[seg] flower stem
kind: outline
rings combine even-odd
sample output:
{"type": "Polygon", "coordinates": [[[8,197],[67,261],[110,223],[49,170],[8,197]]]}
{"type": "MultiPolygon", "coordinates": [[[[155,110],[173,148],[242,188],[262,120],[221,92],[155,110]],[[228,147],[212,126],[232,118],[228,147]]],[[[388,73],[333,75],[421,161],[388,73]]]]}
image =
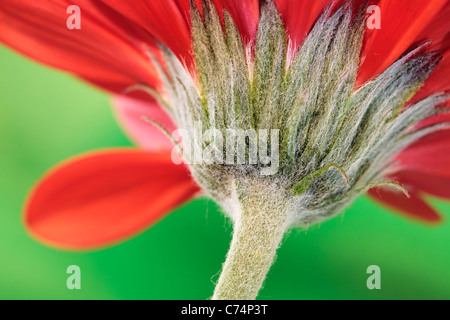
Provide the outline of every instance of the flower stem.
{"type": "Polygon", "coordinates": [[[287,228],[287,211],[282,201],[273,201],[259,197],[252,197],[253,201],[241,201],[241,214],[236,215],[233,237],[231,244],[223,270],[214,293],[213,300],[254,300],[258,293],[275,258],[276,251],[287,228]]]}

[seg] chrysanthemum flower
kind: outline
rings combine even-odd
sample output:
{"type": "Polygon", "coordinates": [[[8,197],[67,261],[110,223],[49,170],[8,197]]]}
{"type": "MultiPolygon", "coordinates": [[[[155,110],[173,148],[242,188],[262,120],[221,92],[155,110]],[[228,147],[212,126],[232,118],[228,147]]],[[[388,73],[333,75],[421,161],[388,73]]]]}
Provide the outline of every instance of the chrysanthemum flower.
{"type": "MultiPolygon", "coordinates": [[[[379,201],[411,217],[432,223],[439,222],[440,216],[424,199],[425,194],[450,199],[450,152],[449,107],[450,41],[450,0],[394,0],[363,1],[323,0],[197,0],[128,0],[42,0],[38,1],[2,0],[0,4],[0,41],[30,58],[71,73],[114,94],[115,111],[123,128],[141,148],[105,150],[78,156],[54,168],[34,188],[26,204],[25,220],[27,228],[39,240],[59,248],[80,249],[96,248],[123,240],[143,230],[172,210],[200,193],[214,199],[233,220],[235,227],[233,240],[214,299],[255,299],[270,266],[282,236],[290,228],[319,222],[337,214],[366,192],[379,201]],[[269,142],[269,152],[279,151],[276,173],[264,174],[272,163],[260,161],[254,164],[173,164],[173,133],[177,127],[192,133],[199,122],[205,129],[278,130],[279,142],[269,142]],[[81,8],[81,29],[67,30],[67,7],[74,4],[81,8]],[[368,5],[378,5],[381,13],[381,29],[368,29],[366,24],[368,5]]],[[[182,141],[175,141],[188,155],[190,146],[182,141]]],[[[256,138],[248,136],[244,148],[249,148],[256,138]]],[[[193,147],[205,147],[204,142],[196,141],[193,147]]]]}

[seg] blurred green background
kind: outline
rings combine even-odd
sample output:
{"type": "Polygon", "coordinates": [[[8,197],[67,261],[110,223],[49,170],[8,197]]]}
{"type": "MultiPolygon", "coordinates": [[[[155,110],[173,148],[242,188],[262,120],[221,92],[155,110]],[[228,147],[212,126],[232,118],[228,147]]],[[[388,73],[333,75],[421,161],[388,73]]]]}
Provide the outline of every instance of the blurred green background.
{"type": "MultiPolygon", "coordinates": [[[[110,110],[108,96],[69,76],[35,64],[0,46],[0,299],[206,299],[211,296],[231,238],[232,226],[212,202],[205,200],[196,201],[173,213],[153,228],[127,242],[104,250],[85,253],[70,253],[49,248],[34,241],[26,234],[21,221],[21,208],[28,191],[44,172],[62,160],[85,151],[108,147],[132,145],[117,126],[110,110]],[[81,269],[81,290],[69,291],[66,286],[66,270],[69,265],[78,265],[81,269]]],[[[259,299],[450,299],[450,204],[432,200],[445,215],[446,221],[437,227],[430,227],[408,220],[381,207],[364,198],[360,199],[342,215],[306,231],[293,231],[286,237],[259,299]],[[366,268],[371,265],[380,265],[382,290],[371,291],[366,288],[366,268]]]]}

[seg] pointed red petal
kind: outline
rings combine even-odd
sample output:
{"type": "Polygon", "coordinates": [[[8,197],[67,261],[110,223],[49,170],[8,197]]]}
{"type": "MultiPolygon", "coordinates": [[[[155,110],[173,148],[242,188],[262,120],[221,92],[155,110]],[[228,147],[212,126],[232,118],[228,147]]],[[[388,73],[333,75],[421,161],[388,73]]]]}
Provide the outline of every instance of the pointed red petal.
{"type": "MultiPolygon", "coordinates": [[[[328,6],[332,5],[331,12],[333,12],[340,7],[345,4],[346,0],[316,0],[312,1],[308,0],[275,0],[275,3],[280,13],[287,30],[289,37],[292,53],[295,53],[306,37],[314,25],[328,6]]],[[[364,2],[364,0],[353,0],[352,3],[354,11],[356,12],[364,2]]]]}
{"type": "Polygon", "coordinates": [[[177,129],[176,126],[168,115],[159,105],[156,101],[148,99],[146,100],[139,100],[123,96],[116,96],[113,103],[119,123],[132,140],[142,147],[148,150],[158,151],[171,150],[174,145],[170,138],[159,128],[145,120],[144,117],[156,122],[171,133],[177,129]]]}
{"type": "MultiPolygon", "coordinates": [[[[190,13],[191,7],[191,0],[173,0],[178,7],[181,14],[183,15],[186,25],[191,26],[191,11],[190,13]]],[[[202,3],[203,0],[193,0],[193,2],[203,16],[202,3]]],[[[213,1],[218,1],[216,0],[210,0],[213,1]]]]}
{"type": "Polygon", "coordinates": [[[156,52],[158,52],[154,38],[110,8],[98,1],[84,1],[81,10],[81,29],[68,30],[67,25],[67,20],[71,15],[66,12],[71,3],[63,0],[45,0],[37,1],[15,0],[1,0],[0,5],[0,41],[14,49],[31,58],[77,75],[99,86],[111,91],[120,92],[130,85],[138,83],[143,83],[155,87],[159,82],[157,75],[148,58],[143,51],[138,49],[144,44],[156,52]]]}
{"type": "Polygon", "coordinates": [[[442,218],[436,211],[423,200],[420,197],[417,193],[410,192],[411,198],[407,198],[401,191],[381,188],[374,188],[367,193],[375,200],[412,218],[433,224],[440,222],[442,218]]]}
{"type": "Polygon", "coordinates": [[[279,11],[287,30],[292,46],[293,51],[295,52],[297,47],[302,43],[313,25],[324,11],[324,9],[332,2],[329,0],[317,0],[313,1],[307,0],[299,0],[295,1],[287,0],[275,0],[275,3],[279,11]]]}
{"type": "Polygon", "coordinates": [[[260,15],[259,0],[220,0],[217,2],[220,2],[224,8],[230,15],[235,23],[242,37],[245,44],[253,43],[256,38],[260,15]]]}
{"type": "MultiPolygon", "coordinates": [[[[357,82],[358,86],[363,84],[375,76],[381,73],[402,55],[406,50],[419,41],[434,40],[431,34],[425,37],[426,32],[434,20],[438,21],[440,12],[449,4],[449,0],[437,0],[433,1],[413,0],[381,0],[379,4],[381,11],[381,30],[368,30],[365,37],[365,41],[361,55],[361,59],[363,63],[360,69],[357,82]]],[[[435,27],[447,29],[445,24],[435,27]]]]}
{"type": "Polygon", "coordinates": [[[113,244],[137,234],[156,222],[169,212],[193,197],[199,190],[184,166],[176,166],[172,163],[170,154],[159,154],[130,149],[120,149],[92,153],[77,157],[58,166],[43,178],[30,195],[25,210],[25,223],[31,234],[40,240],[53,246],[69,249],[90,249],[113,244]]]}

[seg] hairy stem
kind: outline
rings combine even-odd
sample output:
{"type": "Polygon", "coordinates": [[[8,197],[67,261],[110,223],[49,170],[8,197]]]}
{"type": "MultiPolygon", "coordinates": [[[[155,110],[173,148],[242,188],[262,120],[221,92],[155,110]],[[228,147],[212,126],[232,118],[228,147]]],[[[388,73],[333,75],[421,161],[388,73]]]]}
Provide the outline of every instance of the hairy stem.
{"type": "Polygon", "coordinates": [[[275,201],[267,198],[267,194],[261,197],[256,196],[250,197],[240,201],[240,212],[236,215],[234,229],[233,238],[231,244],[223,270],[214,293],[213,300],[254,300],[258,293],[275,258],[276,251],[288,226],[286,205],[282,201],[275,201]]]}

